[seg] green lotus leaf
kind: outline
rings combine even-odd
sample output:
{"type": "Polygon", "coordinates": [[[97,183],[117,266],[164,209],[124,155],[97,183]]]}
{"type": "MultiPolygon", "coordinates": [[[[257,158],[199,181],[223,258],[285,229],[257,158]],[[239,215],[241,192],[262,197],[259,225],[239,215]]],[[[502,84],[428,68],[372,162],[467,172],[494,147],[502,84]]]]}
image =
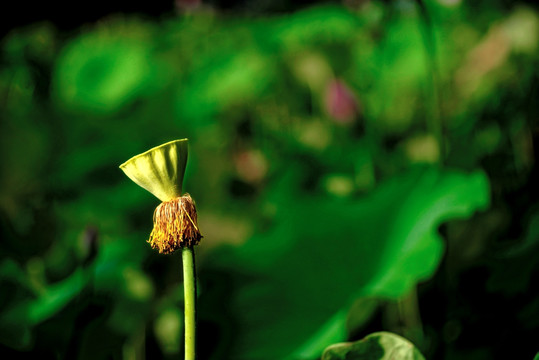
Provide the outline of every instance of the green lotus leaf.
{"type": "Polygon", "coordinates": [[[201,121],[206,123],[210,114],[219,109],[235,104],[244,104],[257,98],[266,88],[271,80],[273,69],[270,62],[261,53],[254,51],[245,51],[239,55],[236,50],[223,49],[222,53],[212,55],[206,54],[212,60],[206,62],[200,61],[193,73],[188,85],[178,95],[177,105],[178,116],[182,118],[191,118],[202,119],[196,122],[199,126],[201,121]]]}
{"type": "Polygon", "coordinates": [[[32,336],[31,329],[36,326],[56,315],[79,294],[86,286],[89,278],[87,273],[82,269],[78,269],[67,278],[59,282],[47,287],[43,293],[16,303],[5,307],[0,317],[0,343],[7,344],[21,350],[26,348],[32,344],[32,336]]]}
{"type": "Polygon", "coordinates": [[[334,42],[346,40],[350,38],[359,23],[357,15],[342,7],[328,5],[313,8],[300,11],[286,18],[277,25],[275,31],[269,35],[278,40],[286,48],[304,47],[309,44],[324,42],[334,42]]]}
{"type": "Polygon", "coordinates": [[[468,217],[478,210],[485,209],[489,202],[489,185],[485,174],[479,171],[470,173],[429,167],[412,169],[378,185],[372,193],[360,198],[340,199],[322,195],[310,196],[294,195],[289,179],[296,179],[296,174],[283,176],[280,184],[270,190],[270,197],[278,209],[271,228],[259,232],[240,247],[223,249],[215,253],[211,263],[221,269],[231,269],[237,280],[234,292],[227,300],[228,307],[241,309],[232,320],[239,339],[231,350],[230,357],[238,359],[316,359],[328,345],[345,340],[346,313],[357,297],[370,297],[397,299],[409,292],[414,285],[433,276],[444,253],[444,244],[437,228],[448,220],[468,217]]]}
{"type": "Polygon", "coordinates": [[[144,92],[151,78],[151,61],[149,49],[143,42],[125,38],[113,37],[97,33],[90,33],[75,40],[66,47],[60,57],[55,71],[54,84],[54,89],[61,105],[69,109],[101,114],[113,112],[118,110],[144,92]]]}
{"type": "Polygon", "coordinates": [[[151,193],[162,201],[168,201],[174,198],[181,196],[182,190],[182,186],[188,154],[188,139],[181,139],[172,141],[153,148],[143,153],[133,157],[120,166],[126,175],[137,184],[151,193]]]}
{"type": "Polygon", "coordinates": [[[368,335],[363,339],[355,342],[341,343],[329,346],[324,352],[321,360],[344,360],[348,359],[367,360],[424,360],[425,358],[415,346],[411,342],[404,338],[395,334],[387,332],[378,332],[368,335]]]}

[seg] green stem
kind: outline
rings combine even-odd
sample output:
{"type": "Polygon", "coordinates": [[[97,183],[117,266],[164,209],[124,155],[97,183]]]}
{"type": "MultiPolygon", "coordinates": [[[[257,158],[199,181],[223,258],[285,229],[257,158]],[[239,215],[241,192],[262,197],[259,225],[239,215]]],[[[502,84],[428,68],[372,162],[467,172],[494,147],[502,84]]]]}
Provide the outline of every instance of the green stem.
{"type": "Polygon", "coordinates": [[[403,329],[403,335],[408,339],[420,347],[424,344],[424,335],[422,323],[419,308],[417,292],[417,286],[414,286],[408,295],[401,298],[397,301],[397,306],[398,312],[403,329]]]}
{"type": "Polygon", "coordinates": [[[183,272],[184,286],[184,309],[185,319],[184,323],[185,333],[185,360],[195,360],[195,341],[196,319],[196,275],[194,253],[193,247],[182,247],[183,272]]]}

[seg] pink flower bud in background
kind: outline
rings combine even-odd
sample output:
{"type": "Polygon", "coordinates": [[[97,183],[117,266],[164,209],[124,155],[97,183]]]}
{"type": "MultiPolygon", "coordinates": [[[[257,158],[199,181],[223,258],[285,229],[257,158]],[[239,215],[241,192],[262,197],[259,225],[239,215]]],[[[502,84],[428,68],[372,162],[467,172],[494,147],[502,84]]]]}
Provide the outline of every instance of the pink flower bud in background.
{"type": "Polygon", "coordinates": [[[358,105],[354,94],[346,84],[344,81],[335,79],[330,82],[326,88],[324,103],[326,111],[330,117],[334,119],[337,123],[344,124],[349,124],[353,123],[358,111],[358,105]]]}
{"type": "Polygon", "coordinates": [[[268,165],[267,160],[264,156],[262,152],[258,150],[246,150],[240,152],[236,154],[234,159],[235,163],[236,169],[240,178],[248,183],[257,183],[263,180],[268,170],[268,165]]]}
{"type": "Polygon", "coordinates": [[[202,1],[200,0],[175,0],[175,6],[177,10],[182,12],[187,11],[193,11],[199,9],[202,5],[202,1]]]}

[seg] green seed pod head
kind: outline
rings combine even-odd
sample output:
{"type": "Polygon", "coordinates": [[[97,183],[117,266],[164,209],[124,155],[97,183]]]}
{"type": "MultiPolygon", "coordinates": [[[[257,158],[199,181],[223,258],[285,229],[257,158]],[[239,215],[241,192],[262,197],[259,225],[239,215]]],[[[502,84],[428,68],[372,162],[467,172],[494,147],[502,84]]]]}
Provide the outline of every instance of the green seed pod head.
{"type": "Polygon", "coordinates": [[[151,193],[162,201],[165,202],[181,196],[183,179],[188,155],[188,139],[181,139],[172,141],[153,148],[143,153],[133,157],[120,166],[126,175],[137,184],[151,193]]]}

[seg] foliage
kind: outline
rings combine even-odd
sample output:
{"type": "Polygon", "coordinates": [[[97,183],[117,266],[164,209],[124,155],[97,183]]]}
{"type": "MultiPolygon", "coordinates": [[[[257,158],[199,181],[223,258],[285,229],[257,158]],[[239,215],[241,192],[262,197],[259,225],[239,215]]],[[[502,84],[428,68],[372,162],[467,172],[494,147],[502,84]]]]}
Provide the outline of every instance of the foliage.
{"type": "Polygon", "coordinates": [[[413,171],[381,185],[367,197],[352,200],[332,199],[324,196],[294,197],[288,192],[294,187],[287,183],[271,192],[284,197],[276,201],[275,209],[284,209],[275,216],[271,230],[255,235],[241,247],[231,249],[232,255],[220,250],[216,259],[210,258],[209,262],[218,266],[225,262],[224,268],[252,280],[237,285],[231,299],[226,300],[231,308],[245,309],[234,318],[235,330],[240,336],[233,358],[283,358],[289,353],[297,354],[293,358],[314,358],[330,343],[320,338],[343,341],[346,309],[356,296],[376,296],[396,299],[409,292],[416,281],[430,277],[438,265],[443,251],[443,246],[435,230],[441,221],[450,217],[469,215],[474,209],[484,207],[488,200],[486,181],[482,174],[464,175],[457,173],[443,173],[431,168],[424,171],[413,171]]]}
{"type": "Polygon", "coordinates": [[[424,358],[414,345],[407,340],[395,334],[387,332],[377,332],[369,335],[363,339],[352,343],[344,343],[332,345],[325,350],[322,356],[322,360],[356,359],[389,360],[393,359],[412,360],[424,360],[424,358]]]}
{"type": "Polygon", "coordinates": [[[538,349],[520,340],[538,330],[539,304],[533,287],[538,275],[537,109],[538,11],[526,6],[427,0],[315,6],[287,14],[252,17],[207,10],[152,21],[130,16],[114,16],[66,35],[47,23],[15,30],[3,39],[0,58],[0,172],[0,213],[2,245],[0,249],[0,351],[10,358],[25,352],[53,358],[107,359],[113,357],[173,358],[181,352],[182,306],[180,255],[158,256],[145,242],[151,230],[153,211],[158,201],[125,178],[117,165],[137,153],[174,139],[189,138],[190,147],[184,187],[197,202],[202,239],[197,255],[199,274],[199,353],[201,359],[315,359],[332,343],[357,340],[374,331],[392,331],[406,336],[429,358],[464,359],[532,358],[538,349]],[[410,302],[417,290],[418,304],[410,302]]]}

